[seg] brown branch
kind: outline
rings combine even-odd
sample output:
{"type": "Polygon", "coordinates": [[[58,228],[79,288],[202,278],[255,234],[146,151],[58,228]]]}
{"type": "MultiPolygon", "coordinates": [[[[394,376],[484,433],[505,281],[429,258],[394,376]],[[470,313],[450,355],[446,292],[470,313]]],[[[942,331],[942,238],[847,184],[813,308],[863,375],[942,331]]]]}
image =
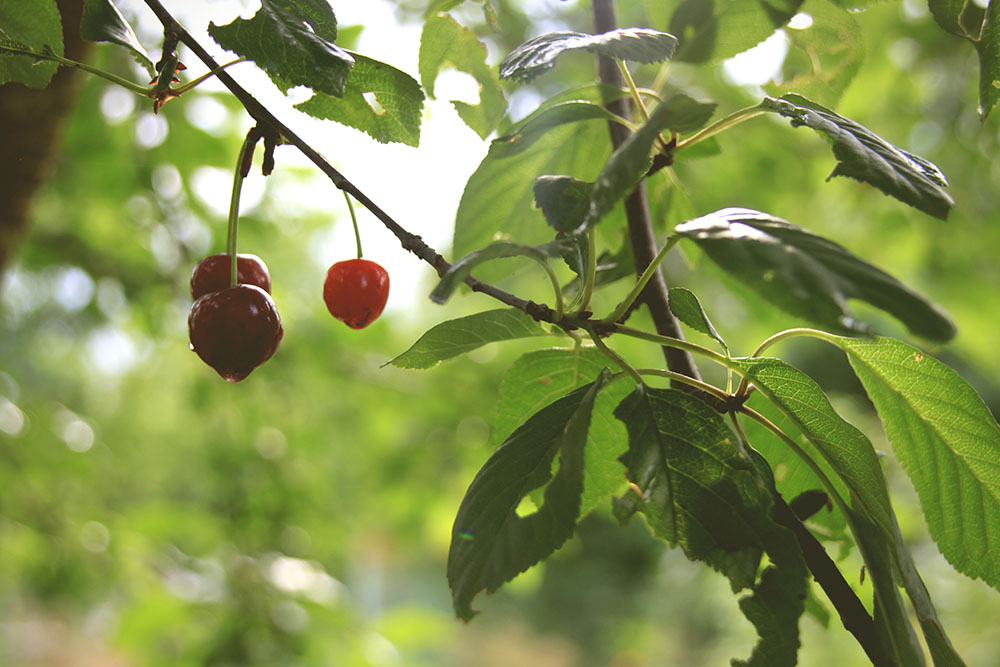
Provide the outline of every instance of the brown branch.
{"type": "MultiPolygon", "coordinates": [[[[643,180],[636,189],[625,198],[624,204],[637,275],[641,275],[658,252],[646,192],[645,182],[643,180]]],[[[656,331],[661,335],[682,339],[683,334],[679,324],[669,307],[669,293],[661,271],[658,268],[639,298],[649,309],[656,331]]],[[[688,352],[667,347],[662,347],[668,369],[698,379],[700,374],[692,357],[688,352]]],[[[613,0],[593,0],[593,20],[596,33],[603,33],[617,28],[613,0]]],[[[615,61],[605,56],[598,55],[598,69],[601,82],[616,88],[625,87],[622,75],[615,61]]],[[[617,149],[629,135],[628,128],[616,122],[608,122],[613,147],[617,149]]],[[[619,98],[606,103],[608,110],[620,117],[629,118],[631,104],[627,98],[619,98]]]]}
{"type": "MultiPolygon", "coordinates": [[[[279,120],[261,103],[233,79],[163,6],[159,0],[145,0],[146,5],[151,9],[163,26],[165,35],[174,36],[194,53],[215,75],[219,80],[239,101],[250,116],[260,124],[268,127],[283,139],[283,143],[293,145],[330,179],[336,187],[350,194],[382,222],[385,227],[397,237],[403,248],[432,266],[439,276],[443,276],[451,266],[439,253],[424,242],[421,237],[406,230],[336,169],[311,146],[279,120]]],[[[505,304],[521,310],[538,321],[555,322],[555,312],[547,306],[523,299],[470,276],[463,281],[474,291],[485,294],[505,304]]]]}

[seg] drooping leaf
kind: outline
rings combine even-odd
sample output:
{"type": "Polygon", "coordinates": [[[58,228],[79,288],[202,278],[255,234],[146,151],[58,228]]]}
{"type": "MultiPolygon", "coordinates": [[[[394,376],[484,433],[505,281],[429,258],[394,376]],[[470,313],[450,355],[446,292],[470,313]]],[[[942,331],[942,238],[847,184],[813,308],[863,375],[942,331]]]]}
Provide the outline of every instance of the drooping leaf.
{"type": "Polygon", "coordinates": [[[608,374],[603,372],[598,380],[582,387],[537,412],[509,436],[478,473],[465,494],[454,523],[447,569],[456,614],[467,621],[473,617],[472,600],[482,589],[491,592],[552,553],[572,535],[578,517],[583,489],[584,451],[596,396],[606,382],[608,374]],[[527,494],[549,478],[552,461],[558,452],[559,468],[546,487],[542,506],[532,514],[522,517],[517,514],[518,505],[527,494]]]}
{"type": "Polygon", "coordinates": [[[261,7],[251,19],[238,18],[226,25],[220,26],[210,23],[207,31],[220,46],[254,62],[265,71],[283,92],[297,85],[304,85],[316,91],[337,97],[343,96],[354,59],[348,52],[336,45],[337,23],[334,13],[326,0],[261,0],[261,7]]]}
{"type": "Polygon", "coordinates": [[[693,132],[702,128],[712,116],[717,106],[715,102],[699,101],[681,92],[673,95],[661,104],[666,107],[666,116],[665,127],[677,133],[682,134],[693,132]]]}
{"type": "MultiPolygon", "coordinates": [[[[532,351],[519,358],[506,372],[501,383],[496,417],[493,424],[491,442],[499,444],[519,425],[536,412],[569,392],[597,379],[602,369],[608,365],[608,358],[591,346],[571,349],[548,349],[532,351]]],[[[626,445],[625,428],[612,414],[615,407],[631,390],[630,382],[618,381],[607,386],[598,396],[595,402],[587,441],[583,492],[580,513],[585,514],[610,498],[612,494],[618,491],[624,482],[618,457],[624,452],[626,445]]]]}
{"type": "Polygon", "coordinates": [[[45,88],[58,67],[55,62],[38,60],[29,56],[13,54],[26,49],[41,51],[48,46],[58,55],[63,55],[62,29],[59,12],[54,0],[5,0],[0,6],[0,85],[10,81],[16,81],[35,88],[45,88]]]}
{"type": "Polygon", "coordinates": [[[673,35],[655,30],[642,28],[623,28],[596,35],[567,31],[550,32],[530,39],[517,47],[501,61],[499,68],[500,78],[526,81],[552,68],[558,56],[568,51],[585,50],[598,53],[616,59],[650,63],[660,62],[672,57],[677,45],[677,40],[673,35]]]}
{"type": "Polygon", "coordinates": [[[480,86],[480,101],[478,106],[452,99],[453,105],[465,123],[484,139],[494,130],[506,110],[507,104],[503,91],[495,74],[486,62],[487,52],[485,44],[471,31],[463,27],[447,14],[436,14],[425,22],[421,36],[418,65],[421,82],[430,97],[434,99],[435,81],[442,68],[452,67],[473,77],[480,86]]]}
{"type": "Polygon", "coordinates": [[[628,471],[628,479],[640,493],[632,492],[633,511],[643,512],[655,535],[682,547],[689,558],[706,561],[729,577],[734,591],[753,586],[760,554],[766,550],[775,566],[765,570],[751,595],[741,600],[740,607],[757,628],[761,639],[749,661],[734,661],[741,665],[795,665],[799,642],[796,624],[804,609],[806,569],[793,535],[772,522],[774,486],[761,462],[743,448],[720,414],[687,392],[638,386],[618,407],[614,414],[626,424],[630,447],[622,459],[628,471]]]}
{"type": "Polygon", "coordinates": [[[764,40],[789,21],[799,10],[803,0],[685,0],[676,7],[670,19],[669,30],[681,40],[674,60],[693,63],[708,62],[717,62],[747,50],[764,40]]]}
{"type": "Polygon", "coordinates": [[[800,10],[812,17],[813,23],[806,29],[786,29],[785,33],[791,46],[801,51],[801,61],[808,64],[809,70],[798,72],[780,84],[773,83],[763,86],[771,95],[779,95],[792,91],[816,102],[829,106],[836,104],[861,67],[866,55],[866,40],[855,14],[834,6],[827,0],[806,0],[800,10]]]}
{"type": "Polygon", "coordinates": [[[114,43],[129,49],[138,62],[145,68],[151,77],[155,75],[154,65],[131,27],[111,0],[84,0],[82,17],[80,25],[80,33],[82,38],[89,41],[114,43]]]}
{"type": "Polygon", "coordinates": [[[761,108],[790,118],[793,127],[806,126],[818,132],[830,143],[838,163],[827,179],[842,175],[867,183],[911,206],[936,217],[946,219],[954,201],[946,191],[947,182],[941,171],[929,161],[890,144],[867,128],[851,120],[798,95],[788,94],[778,99],[768,97],[762,101],[761,108]]]}
{"type": "Polygon", "coordinates": [[[727,351],[728,346],[712,323],[697,297],[694,293],[684,287],[670,287],[669,292],[669,306],[674,315],[682,322],[697,331],[713,338],[727,351]]]}
{"type": "Polygon", "coordinates": [[[609,120],[615,116],[602,105],[586,100],[571,100],[548,107],[533,115],[517,126],[514,131],[493,141],[490,150],[496,157],[508,157],[524,150],[545,133],[555,127],[584,120],[604,119],[609,120]]]}
{"type": "Polygon", "coordinates": [[[318,118],[329,119],[363,131],[381,143],[398,142],[417,147],[419,141],[424,95],[417,81],[404,72],[384,63],[350,51],[346,51],[356,62],[351,70],[342,96],[336,97],[319,92],[306,101],[295,105],[297,109],[318,118]]]}
{"type": "Polygon", "coordinates": [[[543,245],[529,246],[503,241],[493,243],[479,250],[471,252],[458,260],[451,266],[432,291],[430,297],[435,303],[442,304],[446,302],[457,288],[474,269],[481,264],[495,259],[517,257],[527,257],[544,264],[550,257],[562,257],[571,244],[565,240],[558,240],[543,245]]]}
{"type": "Polygon", "coordinates": [[[930,340],[947,341],[956,334],[955,325],[942,310],[893,277],[854,255],[840,245],[773,216],[749,209],[727,208],[678,225],[675,232],[696,242],[713,261],[762,297],[791,314],[802,317],[830,330],[842,332],[867,332],[867,325],[854,319],[846,301],[851,298],[863,300],[898,318],[912,333],[930,340]]]}
{"type": "Polygon", "coordinates": [[[837,342],[847,353],[851,364],[876,408],[895,452],[915,485],[930,531],[942,553],[958,570],[974,578],[981,578],[995,588],[1000,588],[1000,551],[994,546],[1000,543],[1000,427],[976,391],[951,368],[901,341],[887,338],[862,339],[838,338],[837,342]]]}
{"type": "Polygon", "coordinates": [[[549,335],[547,331],[531,317],[516,309],[506,308],[486,311],[440,323],[426,332],[406,351],[387,363],[401,368],[416,369],[430,369],[443,361],[471,351],[492,342],[528,337],[549,335]]]}

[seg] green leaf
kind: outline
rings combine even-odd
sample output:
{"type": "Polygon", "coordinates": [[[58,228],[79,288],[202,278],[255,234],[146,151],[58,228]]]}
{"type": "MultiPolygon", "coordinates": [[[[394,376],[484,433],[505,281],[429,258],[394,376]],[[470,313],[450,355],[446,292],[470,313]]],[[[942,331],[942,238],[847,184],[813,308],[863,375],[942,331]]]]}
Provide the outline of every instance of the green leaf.
{"type": "Polygon", "coordinates": [[[241,56],[252,60],[265,71],[283,92],[297,85],[303,85],[322,93],[339,97],[343,95],[354,60],[348,52],[334,44],[337,34],[337,22],[334,14],[326,0],[261,0],[261,7],[251,19],[238,18],[223,27],[209,23],[208,32],[220,46],[241,56]]]}
{"type": "Polygon", "coordinates": [[[589,210],[594,184],[578,180],[568,176],[554,175],[543,175],[536,179],[534,187],[535,204],[542,212],[550,226],[559,232],[571,232],[580,226],[586,217],[589,210]]]}
{"type": "Polygon", "coordinates": [[[570,241],[558,240],[543,245],[529,246],[503,241],[499,241],[479,250],[471,252],[458,260],[451,266],[432,291],[430,297],[435,303],[444,304],[457,288],[474,269],[482,263],[496,259],[522,256],[531,258],[544,265],[550,257],[562,257],[570,246],[570,241]]]}
{"type": "Polygon", "coordinates": [[[381,143],[398,142],[417,147],[419,141],[424,95],[417,81],[404,72],[384,63],[359,54],[347,51],[355,59],[355,66],[351,69],[342,97],[336,97],[320,93],[305,101],[295,105],[297,109],[318,118],[329,119],[363,131],[381,143]]]}
{"type": "Polygon", "coordinates": [[[516,309],[495,309],[440,323],[423,334],[408,350],[386,363],[402,368],[415,369],[430,369],[443,361],[471,351],[492,342],[528,337],[549,335],[547,331],[531,317],[516,309]]]}
{"type": "Polygon", "coordinates": [[[788,22],[799,10],[803,0],[685,0],[676,9],[670,19],[669,30],[680,38],[680,45],[674,58],[678,61],[695,63],[720,61],[752,48],[788,22]]]}
{"type": "Polygon", "coordinates": [[[623,28],[596,35],[567,31],[550,32],[530,39],[517,47],[499,63],[500,78],[527,81],[553,67],[558,56],[568,51],[585,50],[598,53],[615,59],[651,63],[660,62],[672,57],[677,45],[677,39],[672,35],[651,29],[637,28],[623,28]]]}
{"type": "Polygon", "coordinates": [[[979,86],[980,96],[979,112],[981,120],[985,119],[1000,100],[1000,2],[991,1],[986,10],[981,27],[981,31],[975,44],[980,60],[980,82],[979,86]]]}
{"type": "Polygon", "coordinates": [[[815,130],[831,143],[838,163],[828,178],[844,175],[869,184],[911,206],[941,219],[946,219],[954,201],[945,190],[947,183],[943,174],[935,165],[920,157],[892,145],[876,135],[867,128],[855,122],[798,95],[788,94],[779,99],[765,98],[760,107],[789,118],[793,127],[806,126],[815,130]]]}
{"type": "Polygon", "coordinates": [[[124,18],[111,0],[84,0],[82,17],[80,25],[80,33],[82,38],[89,41],[114,43],[123,46],[131,51],[136,59],[147,71],[151,77],[155,75],[155,68],[150,58],[129,24],[124,18]]]}
{"type": "Polygon", "coordinates": [[[481,589],[491,592],[552,553],[572,535],[578,517],[583,489],[584,453],[595,398],[609,377],[606,371],[593,383],[584,386],[539,411],[511,434],[478,473],[465,494],[454,523],[447,569],[456,614],[467,621],[473,617],[472,600],[481,589]],[[558,452],[560,467],[546,487],[542,506],[534,513],[523,517],[517,515],[517,508],[522,499],[548,477],[552,462],[558,452]]]}
{"type": "Polygon", "coordinates": [[[973,578],[981,578],[995,588],[1000,588],[1000,503],[1000,427],[976,391],[953,370],[935,359],[900,341],[886,338],[865,339],[837,338],[835,342],[846,351],[850,362],[877,410],[896,454],[912,480],[918,494],[931,533],[944,555],[955,568],[973,578]]]}
{"type": "Polygon", "coordinates": [[[597,119],[612,120],[617,117],[601,105],[587,100],[573,100],[559,103],[544,109],[539,114],[534,114],[524,121],[513,132],[492,141],[490,151],[497,157],[507,157],[517,154],[530,146],[540,137],[553,128],[565,124],[597,119]]]}
{"type": "MultiPolygon", "coordinates": [[[[529,148],[511,157],[504,157],[492,145],[487,155],[467,183],[457,210],[453,247],[456,256],[462,256],[486,245],[499,238],[513,238],[524,244],[539,244],[551,239],[551,230],[544,222],[539,212],[532,210],[534,180],[542,174],[567,174],[582,180],[593,180],[610,152],[610,140],[605,122],[588,121],[554,129],[540,138],[529,148]]],[[[495,272],[496,277],[502,277],[503,272],[495,272]]],[[[485,270],[482,275],[492,278],[485,270]]]]}
{"type": "Polygon", "coordinates": [[[683,323],[699,332],[709,336],[716,340],[727,351],[728,345],[715,328],[701,304],[696,295],[688,289],[680,287],[670,287],[669,292],[669,306],[674,315],[683,323]]]}
{"type": "Polygon", "coordinates": [[[858,258],[840,245],[773,216],[749,209],[727,208],[678,225],[675,232],[696,242],[712,260],[742,283],[779,308],[831,330],[842,332],[868,332],[868,326],[854,318],[847,304],[848,298],[861,299],[900,319],[913,334],[935,341],[947,341],[956,334],[954,324],[942,310],[888,274],[858,258]]]}
{"type": "Polygon", "coordinates": [[[769,93],[779,95],[792,91],[825,105],[835,105],[858,72],[866,56],[866,40],[855,14],[834,6],[827,0],[806,0],[800,10],[813,18],[812,24],[806,29],[785,29],[791,47],[797,48],[801,53],[800,61],[810,67],[809,71],[800,72],[779,84],[769,84],[763,87],[769,93]]]}
{"type": "Polygon", "coordinates": [[[430,97],[435,98],[434,88],[437,75],[443,68],[451,67],[471,75],[480,85],[480,104],[475,105],[453,100],[452,103],[465,123],[484,139],[495,129],[508,105],[494,71],[486,63],[487,52],[485,44],[471,31],[458,24],[452,17],[445,14],[436,14],[425,22],[421,36],[418,65],[421,82],[430,97]]]}
{"type": "MultiPolygon", "coordinates": [[[[0,6],[0,47],[7,46],[20,50],[27,46],[30,50],[41,51],[47,46],[58,55],[63,55],[62,29],[59,12],[54,0],[5,0],[0,6]]],[[[10,81],[16,81],[34,88],[46,88],[57,68],[57,63],[49,61],[39,61],[29,56],[14,56],[0,50],[0,85],[10,81]]]]}
{"type": "MultiPolygon", "coordinates": [[[[532,351],[520,357],[506,372],[501,383],[497,415],[493,425],[491,442],[499,444],[520,424],[533,414],[569,392],[597,379],[608,362],[608,358],[591,346],[569,349],[548,349],[532,351]]],[[[630,383],[619,381],[608,385],[596,398],[587,438],[583,493],[580,514],[585,514],[610,498],[613,493],[619,491],[624,481],[618,459],[625,451],[626,435],[624,427],[613,415],[614,408],[631,390],[630,383]]]]}
{"type": "Polygon", "coordinates": [[[665,127],[675,132],[682,134],[693,132],[702,128],[712,116],[717,106],[716,102],[707,102],[699,101],[683,93],[676,93],[662,103],[667,109],[665,127]]]}
{"type": "Polygon", "coordinates": [[[735,591],[753,585],[756,574],[755,564],[766,549],[775,567],[766,568],[752,595],[741,600],[740,607],[757,628],[761,639],[749,661],[733,661],[741,665],[795,665],[799,642],[796,624],[803,613],[807,571],[794,536],[771,521],[774,486],[750,451],[746,453],[720,414],[687,392],[639,386],[619,405],[614,414],[625,423],[629,438],[629,449],[622,458],[630,481],[642,493],[634,508],[644,514],[655,534],[673,544],[679,544],[691,559],[706,561],[729,576],[735,591]]]}

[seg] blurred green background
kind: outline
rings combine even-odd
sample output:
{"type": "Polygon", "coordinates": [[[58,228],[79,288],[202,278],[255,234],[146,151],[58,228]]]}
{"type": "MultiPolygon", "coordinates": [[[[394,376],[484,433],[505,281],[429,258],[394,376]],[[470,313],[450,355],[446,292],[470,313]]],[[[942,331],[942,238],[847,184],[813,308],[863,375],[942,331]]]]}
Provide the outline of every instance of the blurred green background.
{"type": "MultiPolygon", "coordinates": [[[[619,529],[603,510],[583,520],[577,536],[550,560],[497,593],[476,600],[483,614],[467,626],[454,619],[444,573],[451,522],[466,487],[493,449],[489,426],[505,366],[538,341],[492,346],[426,372],[381,367],[437,321],[494,307],[484,296],[459,297],[443,309],[423,297],[432,287],[432,271],[400,251],[384,260],[377,251],[395,242],[369,217],[361,217],[369,256],[386,264],[400,293],[380,321],[358,333],[329,318],[319,294],[326,265],[354,253],[349,220],[339,194],[285,148],[278,151],[278,170],[265,184],[256,170],[246,186],[257,188],[241,218],[240,249],[261,255],[269,266],[286,334],[276,355],[241,384],[228,385],[187,349],[189,271],[202,256],[223,250],[230,175],[247,119],[217,87],[170,102],[158,116],[97,79],[87,80],[48,185],[35,200],[29,236],[2,281],[0,323],[0,663],[16,665],[721,665],[748,654],[755,638],[723,578],[653,540],[640,521],[619,529]]],[[[952,345],[931,351],[958,369],[1000,414],[996,329],[1000,314],[998,121],[977,119],[977,62],[973,48],[941,32],[918,1],[880,3],[855,17],[868,58],[836,108],[893,142],[936,162],[950,179],[957,205],[947,222],[932,219],[851,180],[823,182],[834,163],[827,146],[810,132],[761,118],[720,137],[722,155],[675,166],[687,198],[661,208],[663,225],[729,205],[762,209],[828,236],[927,294],[953,314],[961,332],[952,345]]],[[[901,524],[952,640],[971,666],[999,666],[1000,594],[952,571],[929,540],[915,496],[842,359],[817,343],[787,344],[781,352],[824,384],[839,407],[883,449],[901,524]]],[[[447,217],[426,221],[425,209],[455,211],[462,184],[486,148],[463,134],[472,164],[440,152],[448,137],[405,155],[426,170],[383,188],[375,198],[407,227],[432,239],[449,238],[447,217]],[[451,199],[429,202],[431,185],[445,187],[451,199]]],[[[745,354],[767,335],[797,323],[731,287],[692,251],[669,259],[669,281],[695,289],[736,354],[745,354]]],[[[590,29],[586,3],[497,3],[506,35],[488,34],[492,58],[543,28],[590,29]]],[[[867,660],[828,607],[802,619],[802,665],[864,665],[867,660]]],[[[760,88],[732,83],[723,70],[674,65],[669,82],[720,104],[720,114],[758,101],[760,88]]],[[[385,168],[395,151],[338,126],[323,137],[324,148],[348,177],[385,168]]],[[[565,65],[512,98],[520,105],[593,76],[589,57],[567,58],[565,65]]],[[[663,28],[658,2],[620,7],[620,22],[663,28]]],[[[420,5],[371,3],[412,35],[420,5]]],[[[131,75],[134,65],[111,48],[92,54],[101,66],[131,75]]],[[[503,287],[531,295],[541,275],[525,269],[503,287]]],[[[869,597],[854,554],[843,565],[848,579],[869,597]]],[[[622,343],[619,351],[656,364],[658,351],[622,343]]],[[[391,24],[382,24],[361,46],[392,41],[391,24]]],[[[860,310],[892,335],[907,335],[876,313],[860,310]]],[[[794,49],[785,61],[787,79],[803,66],[794,49]]],[[[428,106],[427,116],[453,124],[445,106],[428,106]]],[[[484,21],[474,4],[460,15],[468,23],[484,21]]],[[[649,85],[658,70],[642,66],[636,76],[649,85]]],[[[624,285],[603,298],[613,305],[624,285]]]]}

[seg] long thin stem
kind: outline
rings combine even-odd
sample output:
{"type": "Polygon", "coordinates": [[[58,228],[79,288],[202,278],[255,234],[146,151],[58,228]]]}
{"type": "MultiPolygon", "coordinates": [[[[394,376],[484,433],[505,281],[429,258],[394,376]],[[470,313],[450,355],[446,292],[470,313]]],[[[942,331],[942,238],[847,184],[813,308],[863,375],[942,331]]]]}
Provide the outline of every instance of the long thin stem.
{"type": "MultiPolygon", "coordinates": [[[[203,82],[218,72],[211,70],[183,84],[176,86],[173,90],[177,95],[181,95],[199,85],[203,82]]],[[[234,65],[251,61],[246,58],[238,58],[220,66],[219,69],[223,70],[234,65]]]]}
{"type": "Polygon", "coordinates": [[[258,138],[252,129],[247,135],[241,147],[237,161],[234,177],[229,210],[227,230],[227,252],[230,256],[231,267],[230,272],[230,286],[236,286],[238,282],[238,229],[239,207],[242,185],[245,177],[244,172],[245,164],[248,160],[248,153],[253,150],[258,138]]]}
{"type": "Polygon", "coordinates": [[[49,60],[64,66],[82,70],[100,77],[125,88],[132,92],[142,96],[148,97],[152,91],[152,87],[145,87],[99,68],[80,62],[62,57],[50,51],[39,51],[29,48],[25,49],[7,44],[0,44],[0,54],[7,53],[13,55],[23,55],[42,60],[49,60]]]}
{"type": "MultiPolygon", "coordinates": [[[[781,341],[797,337],[808,337],[817,338],[829,342],[833,342],[833,338],[831,334],[823,331],[809,328],[793,328],[773,335],[761,343],[754,351],[751,355],[751,359],[758,357],[771,346],[781,341]]],[[[747,379],[743,378],[736,392],[737,397],[743,396],[748,389],[749,383],[747,379]]]]}
{"type": "Polygon", "coordinates": [[[358,222],[357,218],[350,195],[346,191],[342,191],[348,207],[354,231],[356,242],[357,256],[359,259],[363,257],[363,253],[358,222]]]}
{"type": "Polygon", "coordinates": [[[680,237],[672,234],[640,276],[631,290],[612,312],[600,321],[604,324],[611,324],[617,322],[630,308],[656,273],[662,261],[673,247],[679,241],[680,237]]]}
{"type": "Polygon", "coordinates": [[[724,403],[728,401],[730,397],[725,391],[713,385],[687,376],[679,373],[663,369],[643,368],[638,368],[639,375],[650,375],[662,377],[682,383],[712,395],[724,403]]]}
{"type": "Polygon", "coordinates": [[[626,372],[630,376],[633,378],[638,385],[644,384],[640,373],[609,347],[604,342],[599,335],[595,333],[592,329],[587,329],[588,333],[598,349],[607,356],[626,372]]]}
{"type": "Polygon", "coordinates": [[[615,61],[630,92],[632,98],[637,108],[645,121],[649,121],[650,115],[644,103],[636,85],[624,61],[617,59],[615,61]]]}
{"type": "Polygon", "coordinates": [[[759,105],[753,105],[733,112],[722,118],[683,140],[678,143],[675,150],[679,152],[689,147],[724,131],[749,119],[768,113],[766,110],[761,109],[759,105]]]}
{"type": "Polygon", "coordinates": [[[738,369],[732,361],[722,354],[710,349],[683,339],[674,338],[649,332],[623,325],[614,325],[608,332],[617,333],[653,343],[705,357],[727,368],[738,369]]]}

